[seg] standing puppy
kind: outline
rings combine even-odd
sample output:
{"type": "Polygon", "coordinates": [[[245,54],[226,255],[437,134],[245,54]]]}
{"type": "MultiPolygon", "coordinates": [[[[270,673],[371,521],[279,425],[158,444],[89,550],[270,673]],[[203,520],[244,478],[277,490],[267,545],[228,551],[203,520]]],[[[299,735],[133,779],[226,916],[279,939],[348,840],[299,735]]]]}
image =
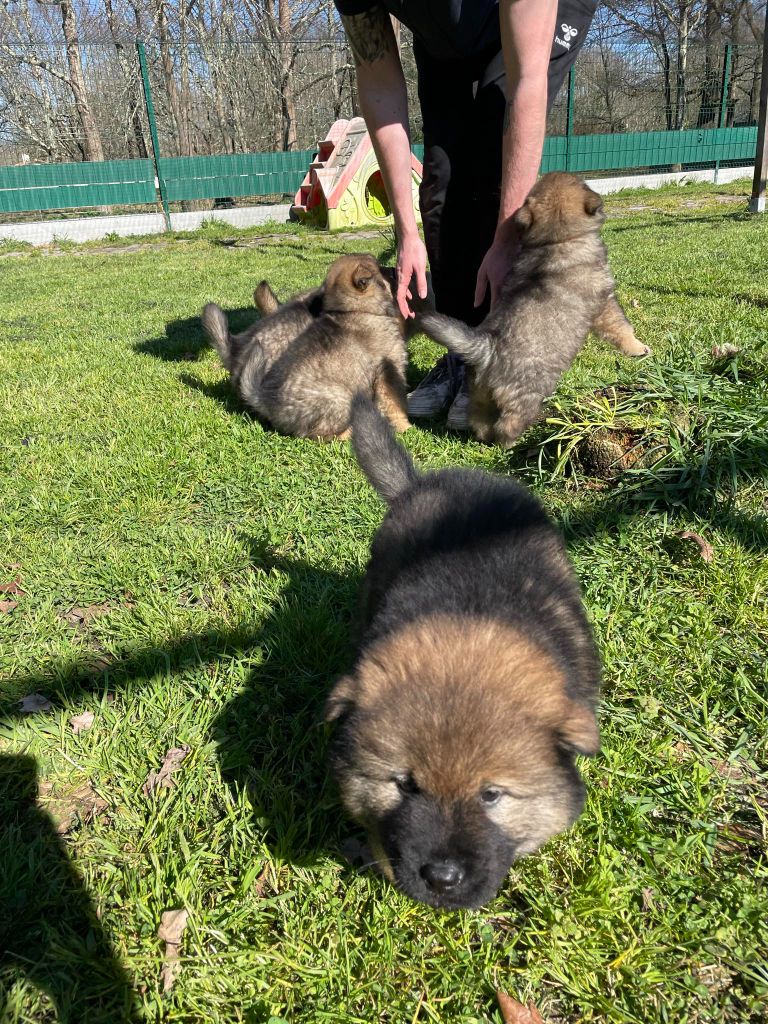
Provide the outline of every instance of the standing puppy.
{"type": "Polygon", "coordinates": [[[206,305],[202,317],[203,327],[222,358],[243,401],[282,433],[319,439],[348,437],[351,399],[359,389],[370,395],[398,431],[409,427],[405,404],[405,375],[406,355],[403,320],[394,302],[390,284],[372,255],[342,256],[332,264],[321,288],[298,296],[282,307],[265,281],[255,292],[255,302],[267,316],[241,335],[229,335],[225,313],[215,304],[206,305]]]}
{"type": "Polygon", "coordinates": [[[352,414],[353,446],[362,469],[390,508],[375,537],[364,586],[364,634],[353,671],[336,685],[327,704],[327,718],[339,723],[331,755],[345,807],[369,832],[370,844],[383,871],[413,899],[445,908],[478,907],[494,895],[513,861],[538,849],[548,838],[573,824],[583,807],[584,787],[574,763],[576,753],[595,755],[600,745],[595,713],[599,684],[599,660],[561,537],[536,499],[515,481],[478,471],[456,469],[420,474],[370,401],[358,396],[352,414]]]}
{"type": "Polygon", "coordinates": [[[520,249],[494,308],[477,329],[435,312],[419,317],[420,328],[439,343],[465,358],[471,372],[469,423],[478,439],[508,447],[537,419],[543,402],[554,390],[562,373],[569,367],[584,344],[590,329],[628,356],[646,356],[650,350],[636,339],[634,332],[614,294],[615,284],[599,232],[605,218],[601,197],[576,176],[559,172],[542,175],[513,219],[519,232],[520,249]]]}

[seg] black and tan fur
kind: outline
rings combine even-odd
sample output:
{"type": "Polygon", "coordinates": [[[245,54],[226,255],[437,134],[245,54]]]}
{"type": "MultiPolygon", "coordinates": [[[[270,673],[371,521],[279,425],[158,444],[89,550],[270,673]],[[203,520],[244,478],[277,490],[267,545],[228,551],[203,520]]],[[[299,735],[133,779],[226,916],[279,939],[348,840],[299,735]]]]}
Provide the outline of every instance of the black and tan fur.
{"type": "Polygon", "coordinates": [[[334,689],[328,701],[327,717],[339,723],[331,755],[346,809],[368,829],[372,849],[383,871],[415,900],[450,908],[479,906],[494,895],[513,861],[538,849],[547,839],[571,825],[581,811],[585,790],[574,763],[576,753],[594,755],[600,746],[595,713],[599,684],[599,660],[561,537],[535,498],[517,482],[478,471],[456,469],[420,474],[370,401],[358,396],[352,408],[353,445],[361,467],[390,508],[374,540],[364,586],[364,632],[354,668],[334,689]]]}
{"type": "Polygon", "coordinates": [[[229,334],[225,313],[215,304],[206,305],[202,315],[203,326],[243,400],[276,429],[285,434],[319,439],[349,436],[350,401],[358,390],[370,394],[395,428],[400,431],[409,427],[405,404],[405,327],[393,299],[390,279],[370,255],[348,255],[334,261],[321,288],[301,294],[281,307],[267,282],[261,282],[253,298],[265,316],[241,335],[229,334]]]}
{"type": "Polygon", "coordinates": [[[562,373],[571,365],[591,330],[629,357],[647,355],[650,350],[638,340],[614,294],[615,285],[599,230],[605,218],[600,196],[574,175],[556,172],[541,177],[514,218],[521,247],[494,308],[476,329],[438,313],[420,316],[420,329],[449,350],[464,357],[470,369],[469,423],[478,439],[508,447],[539,417],[543,401],[553,392],[562,373]]]}

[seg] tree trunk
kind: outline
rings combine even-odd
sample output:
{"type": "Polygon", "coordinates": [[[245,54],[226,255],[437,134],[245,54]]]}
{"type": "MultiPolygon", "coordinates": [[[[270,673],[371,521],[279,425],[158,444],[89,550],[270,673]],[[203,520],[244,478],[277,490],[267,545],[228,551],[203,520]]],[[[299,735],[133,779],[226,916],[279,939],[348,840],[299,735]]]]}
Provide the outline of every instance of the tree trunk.
{"type": "Polygon", "coordinates": [[[62,0],[61,5],[63,31],[70,77],[70,84],[83,134],[83,151],[87,161],[104,161],[104,154],[100,134],[92,113],[86,87],[79,45],[76,17],[70,0],[62,0]]]}
{"type": "Polygon", "coordinates": [[[135,156],[141,159],[148,158],[148,153],[140,113],[141,100],[138,89],[138,76],[139,72],[134,60],[129,59],[124,44],[120,39],[120,32],[114,14],[112,0],[104,0],[107,19],[118,60],[126,86],[126,97],[129,109],[128,120],[128,127],[129,133],[126,140],[128,149],[129,157],[135,156]]]}
{"type": "Polygon", "coordinates": [[[280,42],[280,90],[281,120],[280,143],[283,150],[288,151],[297,149],[296,123],[296,113],[294,95],[293,68],[295,57],[293,50],[294,44],[291,38],[291,13],[290,0],[278,0],[278,23],[280,42]]]}
{"type": "Polygon", "coordinates": [[[672,96],[671,77],[671,63],[668,49],[665,43],[662,43],[662,50],[663,59],[664,93],[666,130],[672,130],[673,126],[672,96]]]}
{"type": "Polygon", "coordinates": [[[719,43],[718,32],[720,21],[714,0],[708,0],[704,28],[705,37],[704,41],[705,55],[704,76],[700,98],[700,104],[696,128],[716,127],[719,111],[719,104],[722,76],[719,58],[724,48],[719,43]]]}
{"type": "Polygon", "coordinates": [[[686,76],[689,34],[689,14],[687,4],[681,4],[676,68],[675,126],[676,130],[680,130],[684,127],[687,106],[686,87],[686,76]]]}
{"type": "Polygon", "coordinates": [[[171,43],[169,34],[165,0],[159,0],[157,9],[158,13],[157,24],[159,40],[162,71],[175,130],[175,145],[176,155],[190,155],[186,143],[186,133],[184,129],[184,119],[174,73],[173,59],[170,47],[171,43]]]}

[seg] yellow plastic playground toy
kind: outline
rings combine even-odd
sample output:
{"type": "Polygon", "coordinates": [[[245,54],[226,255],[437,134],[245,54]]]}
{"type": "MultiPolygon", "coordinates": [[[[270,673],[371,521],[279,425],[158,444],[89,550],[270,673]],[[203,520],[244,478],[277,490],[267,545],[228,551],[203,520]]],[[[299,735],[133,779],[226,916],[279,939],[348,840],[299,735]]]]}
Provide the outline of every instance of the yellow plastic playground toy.
{"type": "MultiPolygon", "coordinates": [[[[326,137],[319,145],[318,153],[296,194],[291,210],[292,217],[316,226],[330,229],[366,225],[384,226],[392,223],[391,211],[376,157],[363,117],[348,120],[340,119],[333,124],[326,137]]],[[[413,204],[417,222],[420,222],[418,191],[422,176],[422,164],[411,154],[413,204]]]]}

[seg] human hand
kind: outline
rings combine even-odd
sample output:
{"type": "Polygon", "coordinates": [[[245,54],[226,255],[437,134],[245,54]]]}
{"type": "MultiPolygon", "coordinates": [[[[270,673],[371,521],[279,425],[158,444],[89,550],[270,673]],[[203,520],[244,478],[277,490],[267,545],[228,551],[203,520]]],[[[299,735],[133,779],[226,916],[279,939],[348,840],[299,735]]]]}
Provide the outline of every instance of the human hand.
{"type": "Polygon", "coordinates": [[[415,275],[417,295],[423,299],[427,296],[426,264],[427,258],[426,248],[419,235],[415,234],[405,238],[399,243],[396,268],[397,276],[397,282],[396,301],[401,313],[406,320],[415,316],[407,304],[413,297],[410,288],[412,280],[415,275]]]}
{"type": "Polygon", "coordinates": [[[491,297],[491,309],[496,304],[504,281],[514,262],[518,247],[516,243],[510,240],[503,240],[495,239],[485,256],[478,272],[474,300],[474,307],[480,306],[484,300],[489,286],[491,297]]]}

